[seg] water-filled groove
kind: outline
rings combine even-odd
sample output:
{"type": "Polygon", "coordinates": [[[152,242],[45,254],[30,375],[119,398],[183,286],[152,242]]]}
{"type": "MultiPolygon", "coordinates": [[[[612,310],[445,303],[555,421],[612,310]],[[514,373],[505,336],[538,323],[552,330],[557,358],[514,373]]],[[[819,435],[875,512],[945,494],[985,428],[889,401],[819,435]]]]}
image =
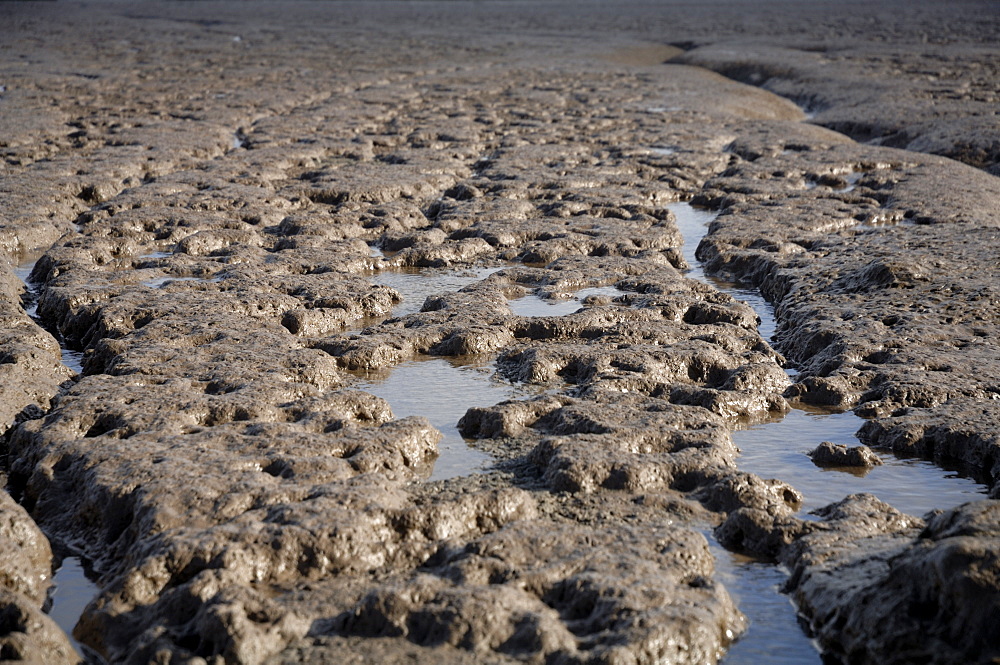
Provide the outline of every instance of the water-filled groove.
{"type": "MultiPolygon", "coordinates": [[[[764,478],[778,478],[791,484],[804,495],[799,516],[810,519],[809,512],[859,492],[869,492],[903,512],[920,516],[933,509],[951,507],[986,495],[987,486],[923,460],[903,458],[889,452],[878,452],[883,464],[866,470],[819,468],[806,454],[824,441],[851,446],[859,445],[855,434],[865,421],[851,412],[830,412],[794,405],[789,413],[734,431],[733,440],[741,452],[737,462],[740,468],[764,478]]],[[[819,663],[818,645],[803,634],[790,600],[779,592],[787,574],[779,566],[726,552],[706,533],[715,554],[719,575],[751,622],[748,631],[732,646],[723,661],[729,665],[764,662],[819,663]]],[[[761,319],[758,328],[761,337],[773,343],[777,324],[772,305],[757,290],[706,275],[694,253],[718,213],[683,203],[669,205],[684,239],[682,254],[690,267],[687,276],[704,282],[750,305],[761,319]]],[[[858,180],[854,178],[848,182],[849,188],[858,180]]]]}
{"type": "Polygon", "coordinates": [[[93,658],[94,656],[74,639],[73,631],[79,619],[89,602],[99,594],[99,587],[90,579],[86,566],[79,556],[65,556],[53,576],[53,585],[49,598],[51,604],[47,613],[70,639],[71,643],[81,656],[93,658]]]}

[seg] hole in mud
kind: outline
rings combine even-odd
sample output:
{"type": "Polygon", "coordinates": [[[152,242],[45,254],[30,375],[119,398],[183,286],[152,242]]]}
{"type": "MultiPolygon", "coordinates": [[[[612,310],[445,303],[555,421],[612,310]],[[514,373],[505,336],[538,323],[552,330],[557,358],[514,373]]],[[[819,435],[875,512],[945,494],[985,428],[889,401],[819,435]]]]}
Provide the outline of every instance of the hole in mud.
{"type": "Polygon", "coordinates": [[[417,415],[426,417],[443,435],[430,480],[440,480],[462,476],[483,470],[493,461],[486,453],[470,447],[457,428],[457,423],[470,407],[490,406],[512,398],[519,392],[517,387],[495,379],[494,365],[489,361],[438,357],[426,357],[402,363],[387,371],[363,374],[363,379],[353,386],[389,401],[395,418],[417,415]]]}
{"type": "Polygon", "coordinates": [[[277,478],[290,478],[295,475],[293,471],[284,460],[277,459],[261,469],[265,473],[277,478]]]}
{"type": "Polygon", "coordinates": [[[99,418],[98,421],[91,426],[84,435],[85,438],[96,438],[114,430],[118,426],[114,422],[104,418],[99,418]]]}

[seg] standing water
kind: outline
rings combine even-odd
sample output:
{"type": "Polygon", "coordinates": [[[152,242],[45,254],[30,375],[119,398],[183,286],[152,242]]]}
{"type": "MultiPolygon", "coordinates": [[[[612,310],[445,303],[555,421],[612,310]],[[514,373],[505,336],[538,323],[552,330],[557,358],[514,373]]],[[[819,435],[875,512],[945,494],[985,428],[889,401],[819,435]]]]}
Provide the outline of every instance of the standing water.
{"type": "Polygon", "coordinates": [[[81,657],[88,657],[87,650],[73,637],[73,629],[88,604],[99,592],[97,585],[88,577],[86,568],[82,560],[75,556],[66,556],[53,576],[53,586],[50,595],[51,604],[48,614],[67,635],[72,645],[81,657]]]}
{"type": "Polygon", "coordinates": [[[583,306],[583,300],[592,295],[614,297],[619,296],[623,293],[613,286],[582,289],[575,293],[573,297],[567,300],[546,299],[533,294],[526,295],[520,298],[508,301],[508,306],[514,315],[529,317],[562,316],[574,313],[583,306]]]}
{"type": "Polygon", "coordinates": [[[449,291],[456,291],[468,285],[484,279],[489,275],[502,269],[501,267],[458,270],[419,268],[403,268],[379,272],[370,278],[372,283],[393,288],[403,295],[403,300],[392,309],[392,316],[397,317],[419,312],[427,297],[449,291]]]}
{"type": "Polygon", "coordinates": [[[384,371],[364,374],[364,378],[354,386],[389,401],[395,418],[417,415],[426,417],[443,435],[439,451],[430,480],[440,480],[462,476],[483,470],[493,459],[485,453],[470,447],[458,431],[457,423],[470,407],[489,406],[516,396],[517,390],[514,386],[495,380],[493,364],[482,360],[473,361],[442,357],[425,357],[402,363],[384,371]]]}
{"type": "MultiPolygon", "coordinates": [[[[489,406],[513,397],[517,389],[494,379],[493,365],[481,359],[469,360],[428,356],[401,363],[385,370],[357,373],[362,379],[354,386],[388,401],[396,418],[418,415],[426,417],[443,435],[430,481],[457,477],[483,470],[493,460],[490,456],[469,446],[458,430],[457,423],[470,407],[489,406]]],[[[419,312],[427,297],[449,291],[454,291],[481,280],[502,268],[454,269],[406,268],[379,272],[370,278],[373,283],[393,288],[402,295],[402,301],[393,307],[391,317],[398,317],[419,312]]]]}

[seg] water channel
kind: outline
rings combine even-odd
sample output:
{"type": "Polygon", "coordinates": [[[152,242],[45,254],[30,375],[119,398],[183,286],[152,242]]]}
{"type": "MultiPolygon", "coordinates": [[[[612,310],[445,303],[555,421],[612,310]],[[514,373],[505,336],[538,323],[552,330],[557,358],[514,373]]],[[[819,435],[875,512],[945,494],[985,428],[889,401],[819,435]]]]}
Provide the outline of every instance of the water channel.
{"type": "MultiPolygon", "coordinates": [[[[99,592],[99,588],[93,580],[93,573],[89,572],[85,561],[73,552],[67,552],[61,557],[61,561],[53,573],[52,584],[49,596],[48,614],[65,633],[78,654],[87,658],[89,662],[100,662],[93,653],[89,653],[73,638],[73,630],[85,608],[99,592]]],[[[32,282],[30,277],[38,257],[33,257],[12,268],[13,273],[24,283],[27,297],[25,310],[26,314],[42,326],[37,313],[38,285],[32,282]]],[[[83,352],[68,349],[57,336],[61,349],[61,360],[64,365],[78,374],[83,373],[82,362],[83,352]]]]}
{"type": "Polygon", "coordinates": [[[69,555],[64,557],[53,575],[53,585],[49,595],[50,602],[49,615],[66,634],[75,650],[90,663],[104,662],[98,656],[78,642],[73,635],[73,630],[90,601],[96,597],[100,590],[98,586],[93,580],[95,576],[92,571],[88,572],[88,568],[84,560],[78,556],[69,555]]]}
{"type": "MultiPolygon", "coordinates": [[[[795,405],[788,414],[733,432],[733,440],[740,450],[739,468],[765,478],[778,478],[794,486],[805,496],[799,516],[810,519],[809,511],[840,500],[851,493],[870,492],[905,513],[921,515],[935,508],[947,508],[984,496],[987,490],[986,486],[926,461],[879,452],[883,465],[867,471],[819,468],[806,454],[824,440],[851,446],[859,444],[855,434],[865,421],[849,411],[839,413],[795,405]]],[[[780,566],[727,552],[706,532],[716,558],[719,577],[751,622],[748,632],[732,646],[722,662],[728,665],[741,665],[755,663],[822,664],[822,658],[814,643],[801,630],[794,605],[778,591],[788,575],[780,566]]],[[[754,289],[706,276],[695,251],[718,213],[682,203],[669,205],[684,239],[682,254],[691,267],[686,275],[709,284],[752,306],[760,318],[759,332],[766,341],[772,341],[776,326],[773,307],[754,289]]]]}
{"type": "MultiPolygon", "coordinates": [[[[37,284],[31,282],[30,277],[38,257],[34,257],[30,260],[23,262],[11,270],[23,283],[27,293],[28,305],[24,310],[30,317],[41,325],[41,322],[37,314],[37,307],[38,289],[37,284]]],[[[68,349],[57,336],[61,349],[61,360],[64,365],[78,374],[83,372],[82,364],[83,352],[70,349],[68,349]]]]}

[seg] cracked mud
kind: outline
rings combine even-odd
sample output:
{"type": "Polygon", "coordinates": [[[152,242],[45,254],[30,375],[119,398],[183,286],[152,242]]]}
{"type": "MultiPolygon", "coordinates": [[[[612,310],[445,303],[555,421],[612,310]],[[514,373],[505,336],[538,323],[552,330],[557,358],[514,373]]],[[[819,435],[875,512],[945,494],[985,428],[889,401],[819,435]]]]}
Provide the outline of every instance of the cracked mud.
{"type": "Polygon", "coordinates": [[[996,17],[920,2],[888,25],[878,6],[848,19],[824,4],[792,17],[768,2],[743,18],[705,8],[669,16],[664,7],[539,4],[513,16],[504,3],[258,4],[251,11],[224,3],[143,6],[20,3],[2,8],[0,249],[11,267],[0,270],[2,430],[7,493],[0,493],[0,659],[50,663],[348,663],[352,662],[709,663],[737,655],[756,628],[715,566],[718,547],[788,566],[787,591],[826,658],[858,663],[975,662],[1000,657],[995,621],[1000,608],[1000,513],[995,499],[1000,478],[1000,255],[996,125],[996,17]],[[857,447],[821,434],[788,442],[806,463],[837,467],[875,466],[912,456],[929,461],[943,487],[956,466],[983,495],[940,492],[926,515],[901,512],[855,469],[852,488],[808,515],[814,481],[741,470],[741,435],[807,407],[853,411],[863,419],[857,447]],[[54,548],[84,558],[100,591],[70,629],[83,654],[48,615],[54,548]],[[683,201],[712,210],[695,256],[692,251],[683,201]],[[774,306],[775,330],[731,287],[757,288],[774,306]],[[433,366],[459,410],[422,379],[433,366]],[[401,387],[377,388],[395,369],[416,368],[401,387]],[[473,383],[457,379],[461,367],[480,372],[473,383]]]}

